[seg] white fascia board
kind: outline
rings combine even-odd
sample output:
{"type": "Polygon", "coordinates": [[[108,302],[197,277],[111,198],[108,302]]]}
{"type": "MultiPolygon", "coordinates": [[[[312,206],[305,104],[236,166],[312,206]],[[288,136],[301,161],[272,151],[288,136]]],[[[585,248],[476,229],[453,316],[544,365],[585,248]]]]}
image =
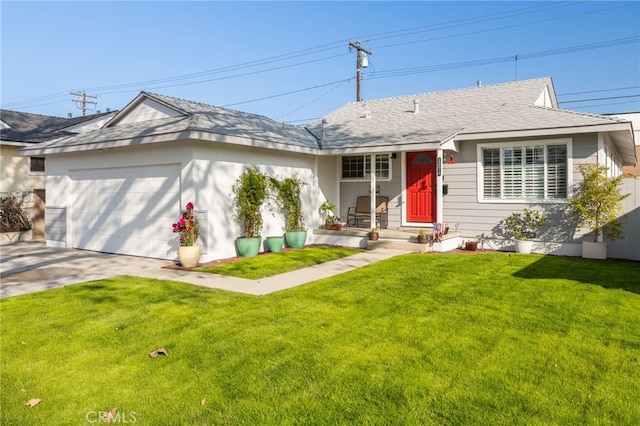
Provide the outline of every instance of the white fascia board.
{"type": "Polygon", "coordinates": [[[100,142],[90,142],[84,143],[80,142],[72,145],[58,146],[46,146],[42,147],[36,146],[19,150],[19,155],[23,156],[57,154],[62,154],[100,150],[156,143],[169,142],[177,140],[184,139],[189,137],[189,131],[184,132],[156,135],[142,137],[132,139],[130,138],[100,142]]]}
{"type": "Polygon", "coordinates": [[[437,150],[442,148],[442,142],[429,142],[425,143],[382,145],[365,146],[332,148],[324,148],[318,153],[321,155],[331,155],[354,154],[363,154],[410,151],[430,151],[437,150]]]}
{"type": "Polygon", "coordinates": [[[529,129],[505,131],[468,133],[461,133],[455,139],[459,141],[466,140],[492,139],[511,138],[534,137],[556,135],[564,135],[586,133],[593,133],[613,131],[630,130],[629,123],[612,123],[610,124],[605,124],[589,126],[550,128],[529,129]]]}
{"type": "Polygon", "coordinates": [[[146,136],[133,139],[129,138],[99,142],[78,143],[59,147],[38,147],[26,148],[19,150],[19,155],[24,156],[58,154],[116,148],[149,144],[171,142],[181,140],[190,140],[210,142],[217,142],[243,146],[262,148],[307,154],[318,154],[318,150],[284,143],[275,142],[252,138],[246,138],[206,132],[190,130],[180,132],[146,136]]]}

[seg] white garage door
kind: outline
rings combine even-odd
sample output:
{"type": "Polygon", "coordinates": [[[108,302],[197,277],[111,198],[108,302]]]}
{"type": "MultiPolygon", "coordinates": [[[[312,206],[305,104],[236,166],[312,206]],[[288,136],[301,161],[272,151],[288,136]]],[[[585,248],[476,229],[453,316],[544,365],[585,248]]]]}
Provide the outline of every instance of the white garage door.
{"type": "Polygon", "coordinates": [[[71,175],[73,181],[72,228],[72,247],[104,252],[170,259],[175,257],[175,235],[172,231],[172,223],[177,222],[180,211],[180,165],[159,165],[155,166],[110,169],[97,169],[74,171],[71,175]]]}

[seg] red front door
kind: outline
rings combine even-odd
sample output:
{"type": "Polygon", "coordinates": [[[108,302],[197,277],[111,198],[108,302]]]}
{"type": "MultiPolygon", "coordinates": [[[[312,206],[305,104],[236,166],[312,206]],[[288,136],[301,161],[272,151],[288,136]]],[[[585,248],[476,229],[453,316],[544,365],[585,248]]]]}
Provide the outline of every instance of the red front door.
{"type": "Polygon", "coordinates": [[[430,151],[428,152],[408,152],[406,156],[406,166],[407,222],[436,222],[436,152],[430,151]]]}

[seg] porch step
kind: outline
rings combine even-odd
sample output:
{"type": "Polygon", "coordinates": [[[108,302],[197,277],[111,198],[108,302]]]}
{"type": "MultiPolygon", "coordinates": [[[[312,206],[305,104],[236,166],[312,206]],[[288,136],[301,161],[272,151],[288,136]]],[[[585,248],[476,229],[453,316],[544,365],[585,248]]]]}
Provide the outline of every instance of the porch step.
{"type": "MultiPolygon", "coordinates": [[[[369,229],[348,227],[338,231],[321,229],[314,230],[314,238],[316,243],[341,245],[344,246],[355,246],[363,248],[374,249],[379,248],[392,249],[423,253],[426,252],[437,252],[450,251],[456,249],[461,243],[460,234],[455,232],[450,232],[443,236],[441,241],[430,241],[426,244],[421,244],[417,242],[417,237],[420,230],[415,228],[405,229],[381,229],[379,232],[379,238],[376,242],[368,239],[369,229]]],[[[427,235],[431,236],[431,231],[429,230],[427,235]]]]}
{"type": "Polygon", "coordinates": [[[417,242],[417,237],[418,231],[413,231],[381,230],[379,239],[376,241],[367,240],[367,249],[378,249],[382,248],[387,249],[402,250],[420,253],[431,252],[441,252],[454,250],[461,244],[460,233],[449,233],[443,236],[441,240],[437,241],[430,240],[425,244],[421,244],[417,242]]]}

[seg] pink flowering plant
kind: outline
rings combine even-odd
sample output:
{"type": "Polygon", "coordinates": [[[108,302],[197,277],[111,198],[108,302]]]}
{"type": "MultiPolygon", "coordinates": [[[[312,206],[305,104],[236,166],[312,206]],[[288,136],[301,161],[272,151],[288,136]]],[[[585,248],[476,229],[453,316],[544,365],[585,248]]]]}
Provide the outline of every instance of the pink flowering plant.
{"type": "Polygon", "coordinates": [[[180,233],[180,246],[194,246],[200,232],[199,224],[195,216],[194,207],[192,202],[188,202],[186,206],[186,211],[183,212],[179,221],[173,224],[173,233],[180,233]]]}

